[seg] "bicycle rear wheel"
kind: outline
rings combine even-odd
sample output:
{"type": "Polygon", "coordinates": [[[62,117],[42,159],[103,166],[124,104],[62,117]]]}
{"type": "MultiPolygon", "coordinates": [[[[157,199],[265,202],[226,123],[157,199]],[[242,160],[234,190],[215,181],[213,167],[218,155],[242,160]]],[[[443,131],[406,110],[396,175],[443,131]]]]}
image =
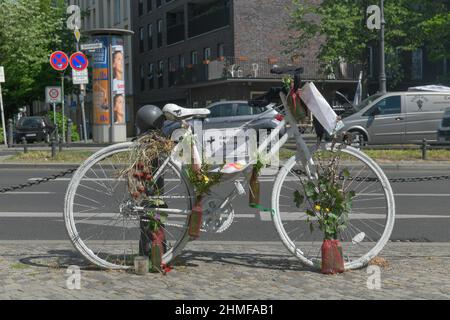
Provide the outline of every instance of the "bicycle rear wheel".
{"type": "MultiPolygon", "coordinates": [[[[139,240],[143,237],[149,237],[142,224],[143,218],[142,203],[137,202],[130,193],[126,179],[120,174],[134,162],[134,143],[123,143],[106,148],[99,151],[82,164],[73,177],[68,188],[65,201],[64,218],[68,234],[74,246],[87,260],[100,267],[108,269],[127,269],[132,267],[135,256],[142,255],[139,240]]],[[[183,173],[173,162],[167,161],[165,166],[160,168],[160,174],[154,176],[154,181],[163,181],[163,186],[159,188],[158,198],[164,202],[168,209],[179,210],[179,214],[170,214],[164,228],[166,239],[164,244],[166,251],[163,257],[163,263],[168,263],[179,254],[189,240],[187,232],[188,214],[192,208],[194,197],[193,189],[183,173]]]]}
{"type": "MultiPolygon", "coordinates": [[[[344,191],[352,191],[356,192],[346,229],[341,234],[340,239],[343,246],[346,270],[362,268],[381,251],[388,241],[393,229],[395,218],[395,204],[394,197],[390,183],[380,167],[365,154],[354,148],[337,146],[332,151],[328,144],[324,149],[313,153],[314,164],[325,164],[331,153],[339,153],[340,160],[338,170],[341,187],[344,191]],[[345,178],[343,173],[346,168],[350,173],[350,178],[345,178]]],[[[297,257],[307,266],[320,269],[321,257],[321,247],[323,239],[323,233],[317,228],[312,232],[307,221],[306,210],[314,210],[314,205],[308,200],[298,208],[294,202],[294,192],[305,193],[301,182],[308,181],[304,168],[297,166],[296,158],[292,157],[281,170],[276,180],[272,197],[272,207],[275,211],[273,217],[273,221],[282,241],[288,250],[297,257]]]]}

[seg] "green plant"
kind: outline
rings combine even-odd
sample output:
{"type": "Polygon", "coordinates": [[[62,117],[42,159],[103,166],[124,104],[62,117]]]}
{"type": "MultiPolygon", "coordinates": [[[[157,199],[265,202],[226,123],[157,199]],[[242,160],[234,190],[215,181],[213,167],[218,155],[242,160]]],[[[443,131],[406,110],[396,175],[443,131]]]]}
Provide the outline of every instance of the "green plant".
{"type": "MultiPolygon", "coordinates": [[[[61,137],[63,133],[63,120],[62,113],[60,112],[56,112],[56,121],[58,128],[58,133],[59,133],[61,137]]],[[[80,137],[77,131],[77,126],[73,122],[71,129],[72,135],[71,133],[72,142],[75,142],[80,141],[80,137]]],[[[53,111],[49,111],[46,115],[51,122],[54,123],[54,115],[53,111]]],[[[67,122],[68,118],[66,116],[64,119],[66,122],[64,127],[66,134],[68,127],[67,122]]]]}
{"type": "Polygon", "coordinates": [[[307,222],[310,226],[311,233],[313,232],[316,224],[323,233],[326,240],[337,240],[339,236],[347,227],[348,217],[352,207],[353,199],[356,195],[354,191],[343,191],[342,178],[346,179],[350,178],[350,173],[347,168],[337,173],[338,166],[340,159],[339,151],[330,157],[327,162],[318,161],[317,170],[317,181],[309,181],[304,183],[300,180],[303,187],[303,194],[299,191],[294,191],[294,202],[299,209],[304,202],[306,198],[311,208],[306,210],[307,218],[307,222]]]}
{"type": "Polygon", "coordinates": [[[154,233],[158,232],[162,226],[166,223],[168,216],[167,214],[163,213],[157,213],[154,211],[149,211],[145,217],[149,219],[148,228],[154,233]]]}
{"type": "Polygon", "coordinates": [[[0,144],[4,142],[3,129],[3,127],[0,127],[0,144]]]}
{"type": "Polygon", "coordinates": [[[189,179],[195,189],[197,198],[201,197],[205,194],[209,194],[211,188],[216,184],[220,183],[222,177],[222,173],[219,172],[215,173],[208,172],[210,171],[210,165],[204,160],[199,171],[197,171],[192,164],[187,167],[186,172],[189,179]]]}

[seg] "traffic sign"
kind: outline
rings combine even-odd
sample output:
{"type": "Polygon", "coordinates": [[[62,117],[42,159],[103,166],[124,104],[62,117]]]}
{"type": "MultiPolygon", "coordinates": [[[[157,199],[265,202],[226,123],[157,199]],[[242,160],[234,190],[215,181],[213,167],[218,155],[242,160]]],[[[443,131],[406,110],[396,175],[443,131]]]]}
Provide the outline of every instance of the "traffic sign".
{"type": "Polygon", "coordinates": [[[89,62],[86,56],[81,52],[75,52],[70,58],[70,64],[73,69],[77,71],[81,71],[85,70],[88,66],[89,62]]]}
{"type": "Polygon", "coordinates": [[[67,68],[69,64],[69,60],[68,55],[61,51],[57,51],[53,53],[52,53],[50,57],[50,63],[53,68],[58,71],[63,71],[67,68]]]}
{"type": "Polygon", "coordinates": [[[72,80],[74,85],[89,84],[88,71],[89,70],[85,69],[82,71],[76,71],[74,68],[72,71],[72,80]]]}
{"type": "Polygon", "coordinates": [[[4,67],[2,66],[0,66],[0,83],[4,83],[5,81],[4,67]]]}
{"type": "Polygon", "coordinates": [[[86,51],[96,50],[104,48],[103,47],[103,43],[99,42],[95,43],[93,43],[81,44],[81,50],[86,51]]]}
{"type": "Polygon", "coordinates": [[[46,87],[46,103],[52,104],[56,103],[60,103],[62,102],[61,95],[62,97],[61,90],[62,92],[61,87],[46,87]]]}

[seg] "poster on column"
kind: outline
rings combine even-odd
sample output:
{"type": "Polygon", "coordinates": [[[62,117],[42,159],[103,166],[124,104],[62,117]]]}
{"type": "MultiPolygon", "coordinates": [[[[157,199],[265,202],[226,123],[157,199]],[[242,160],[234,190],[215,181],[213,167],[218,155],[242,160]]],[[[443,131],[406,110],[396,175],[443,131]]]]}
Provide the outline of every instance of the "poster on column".
{"type": "Polygon", "coordinates": [[[104,45],[102,49],[97,49],[93,55],[93,105],[94,125],[110,125],[110,98],[109,81],[108,46],[109,46],[107,37],[98,37],[96,40],[104,45]]]}
{"type": "Polygon", "coordinates": [[[114,119],[116,124],[125,124],[125,116],[126,112],[125,99],[125,74],[124,70],[125,66],[124,59],[124,50],[123,39],[118,37],[112,37],[112,59],[113,81],[112,79],[113,86],[112,90],[113,94],[113,103],[114,119]]]}

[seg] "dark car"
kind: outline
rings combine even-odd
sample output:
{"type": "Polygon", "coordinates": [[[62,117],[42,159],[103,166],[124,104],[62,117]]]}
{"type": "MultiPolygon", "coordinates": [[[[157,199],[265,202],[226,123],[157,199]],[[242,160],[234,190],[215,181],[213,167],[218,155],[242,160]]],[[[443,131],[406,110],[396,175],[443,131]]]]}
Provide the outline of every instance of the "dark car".
{"type": "MultiPolygon", "coordinates": [[[[269,131],[275,129],[283,119],[283,116],[273,109],[270,105],[266,106],[250,106],[248,101],[225,101],[214,103],[207,107],[211,112],[210,116],[203,121],[203,130],[214,129],[237,128],[244,127],[254,129],[257,131],[264,129],[269,131]]],[[[171,136],[173,132],[181,127],[180,122],[166,121],[163,128],[163,132],[168,136],[171,136]]],[[[280,133],[282,135],[287,131],[283,128],[280,133]]]]}
{"type": "Polygon", "coordinates": [[[41,141],[49,142],[51,136],[55,130],[55,126],[45,117],[22,117],[18,122],[16,126],[16,133],[15,138],[18,143],[22,142],[22,139],[25,138],[27,142],[43,142],[41,141]]]}

